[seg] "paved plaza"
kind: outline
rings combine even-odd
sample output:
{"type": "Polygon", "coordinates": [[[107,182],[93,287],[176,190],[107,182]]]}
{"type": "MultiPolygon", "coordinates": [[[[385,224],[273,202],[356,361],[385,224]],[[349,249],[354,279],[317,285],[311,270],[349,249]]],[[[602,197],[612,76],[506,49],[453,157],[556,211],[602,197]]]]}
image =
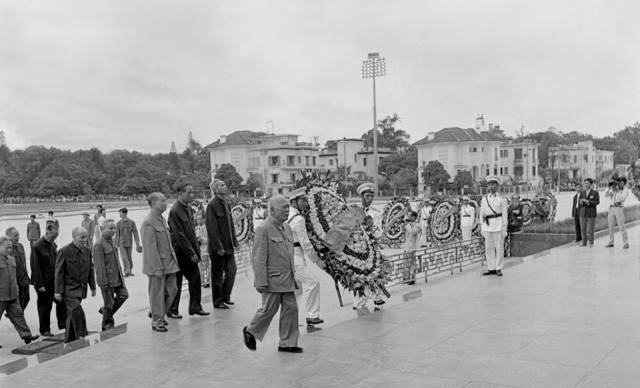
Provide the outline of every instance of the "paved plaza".
{"type": "MultiPolygon", "coordinates": [[[[392,299],[383,310],[358,317],[350,308],[351,297],[345,296],[347,305],[339,310],[330,282],[323,283],[323,316],[327,321],[324,330],[301,336],[302,355],[277,353],[277,320],[256,353],[248,351],[242,342],[241,329],[249,320],[258,306],[258,295],[248,291],[249,277],[239,280],[236,308],[203,318],[187,317],[170,321],[168,333],[151,332],[144,307],[146,300],[142,293],[135,294],[138,310],[131,307],[126,315],[127,331],[110,339],[0,378],[0,387],[39,387],[63,384],[67,387],[171,387],[175,386],[268,387],[565,387],[635,387],[640,379],[637,363],[640,356],[640,292],[639,227],[630,229],[631,249],[605,248],[606,238],[597,239],[594,249],[568,245],[538,256],[511,260],[502,278],[481,276],[481,267],[469,268],[464,273],[392,289],[392,299]]],[[[15,358],[15,365],[38,364],[34,358],[21,362],[21,356],[15,358]]],[[[11,329],[3,318],[1,330],[5,334],[11,329]]],[[[144,285],[144,277],[136,277],[134,281],[144,285]]]]}

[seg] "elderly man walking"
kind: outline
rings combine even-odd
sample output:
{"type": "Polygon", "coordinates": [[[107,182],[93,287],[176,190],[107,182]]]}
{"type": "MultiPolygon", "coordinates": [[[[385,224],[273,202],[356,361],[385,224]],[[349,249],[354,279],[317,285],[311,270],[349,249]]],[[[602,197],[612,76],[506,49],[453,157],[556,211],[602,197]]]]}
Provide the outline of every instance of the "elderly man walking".
{"type": "Polygon", "coordinates": [[[6,230],[6,236],[12,241],[12,255],[16,261],[16,272],[19,296],[18,299],[23,312],[25,310],[28,303],[30,301],[29,288],[31,281],[28,275],[25,251],[23,246],[19,241],[20,235],[15,227],[11,227],[6,230]]]}
{"type": "Polygon", "coordinates": [[[150,212],[144,220],[141,226],[141,230],[143,250],[143,273],[148,276],[149,282],[148,288],[152,323],[152,331],[167,332],[165,316],[177,292],[176,274],[179,270],[175,253],[171,244],[167,223],[162,214],[167,208],[165,195],[156,192],[148,195],[148,203],[150,207],[150,212]]]}
{"type": "Polygon", "coordinates": [[[103,315],[102,322],[102,331],[108,330],[114,327],[114,320],[113,316],[116,312],[129,297],[128,291],[125,285],[123,273],[118,258],[118,250],[112,238],[116,232],[116,225],[113,219],[108,219],[103,222],[100,241],[94,244],[93,249],[93,255],[97,284],[100,288],[103,299],[103,307],[98,311],[103,315]]]}
{"type": "Polygon", "coordinates": [[[195,223],[193,211],[190,206],[194,199],[194,191],[192,185],[183,185],[178,188],[178,199],[173,205],[169,214],[168,223],[170,229],[171,241],[175,251],[180,271],[176,274],[177,289],[177,293],[171,305],[168,317],[176,319],[182,318],[179,312],[179,304],[181,296],[181,292],[183,276],[187,279],[189,287],[189,294],[190,298],[188,311],[190,315],[196,315],[205,316],[211,314],[203,309],[201,303],[201,275],[199,270],[198,263],[201,259],[201,254],[197,237],[195,231],[195,223]]]}
{"type": "Polygon", "coordinates": [[[59,251],[55,268],[55,300],[64,301],[66,308],[66,323],[65,342],[70,342],[82,337],[86,337],[88,333],[86,323],[86,317],[80,302],[87,297],[87,284],[91,290],[92,297],[96,296],[95,274],[92,260],[91,251],[88,247],[88,232],[83,228],[77,227],[72,230],[73,241],[59,251]]]}
{"type": "Polygon", "coordinates": [[[118,248],[123,264],[125,277],[129,276],[133,276],[133,270],[132,251],[133,243],[135,240],[136,250],[138,253],[142,252],[138,231],[135,222],[128,217],[128,208],[120,208],[119,213],[121,219],[117,222],[116,227],[115,243],[118,248]]]}
{"type": "Polygon", "coordinates": [[[234,285],[237,267],[235,261],[234,251],[238,246],[230,207],[227,198],[229,191],[224,181],[212,180],[210,187],[215,197],[209,202],[206,211],[206,227],[209,239],[208,246],[211,263],[211,273],[212,291],[214,308],[221,309],[227,309],[234,303],[229,299],[234,285]]]}
{"type": "Polygon", "coordinates": [[[12,242],[8,237],[1,236],[0,239],[0,319],[5,311],[7,316],[20,336],[27,344],[40,336],[33,336],[25,320],[23,311],[18,300],[18,289],[15,258],[11,256],[11,250],[12,242]]]}
{"type": "Polygon", "coordinates": [[[299,333],[298,322],[298,307],[295,292],[299,287],[295,280],[294,257],[294,242],[291,229],[286,222],[289,214],[289,201],[281,195],[276,195],[269,200],[269,217],[256,231],[252,259],[252,263],[254,274],[254,285],[256,289],[262,296],[262,306],[256,313],[249,325],[243,328],[243,335],[245,344],[249,350],[256,350],[256,338],[262,341],[275,314],[280,310],[280,338],[278,352],[302,353],[303,349],[298,346],[299,333]]]}
{"type": "Polygon", "coordinates": [[[55,273],[55,269],[57,254],[57,247],[54,240],[58,237],[59,229],[55,224],[50,224],[46,226],[45,236],[36,242],[31,251],[30,261],[31,269],[31,277],[32,283],[37,293],[37,304],[39,319],[39,330],[41,335],[46,336],[53,336],[50,327],[50,317],[53,303],[56,303],[56,314],[59,330],[65,329],[66,323],[66,309],[64,304],[60,301],[54,299],[55,273]]]}

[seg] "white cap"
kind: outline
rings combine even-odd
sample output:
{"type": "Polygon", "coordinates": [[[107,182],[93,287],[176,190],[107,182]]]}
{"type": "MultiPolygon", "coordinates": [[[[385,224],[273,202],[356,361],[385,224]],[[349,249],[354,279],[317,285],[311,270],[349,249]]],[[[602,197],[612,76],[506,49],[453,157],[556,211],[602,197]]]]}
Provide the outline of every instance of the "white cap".
{"type": "Polygon", "coordinates": [[[291,192],[288,194],[288,198],[291,200],[293,200],[306,195],[306,189],[305,187],[301,187],[301,188],[296,189],[291,192]]]}
{"type": "Polygon", "coordinates": [[[499,177],[494,175],[490,175],[485,178],[485,179],[487,183],[492,182],[494,182],[499,185],[501,184],[501,181],[499,177]]]}
{"type": "Polygon", "coordinates": [[[376,184],[367,182],[362,184],[357,187],[356,191],[358,195],[362,195],[363,193],[368,191],[374,193],[375,195],[375,185],[376,184]]]}

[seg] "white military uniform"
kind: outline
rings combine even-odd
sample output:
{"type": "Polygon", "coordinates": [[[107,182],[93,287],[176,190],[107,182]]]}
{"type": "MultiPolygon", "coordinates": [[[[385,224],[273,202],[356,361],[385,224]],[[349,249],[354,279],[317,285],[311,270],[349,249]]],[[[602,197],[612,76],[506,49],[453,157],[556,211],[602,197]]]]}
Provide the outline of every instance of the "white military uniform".
{"type": "Polygon", "coordinates": [[[472,231],[475,219],[476,213],[475,207],[469,204],[461,205],[460,214],[460,223],[462,239],[464,241],[470,240],[472,235],[472,231]]]}
{"type": "MultiPolygon", "coordinates": [[[[496,192],[495,194],[488,194],[484,196],[481,202],[480,217],[481,227],[481,231],[485,239],[485,254],[487,262],[487,268],[489,271],[502,270],[504,262],[504,239],[507,235],[508,215],[508,204],[506,199],[496,192]],[[487,216],[488,223],[484,220],[487,216]]],[[[497,182],[500,180],[493,179],[497,182]]],[[[491,180],[487,177],[487,181],[491,180]]]]}
{"type": "MultiPolygon", "coordinates": [[[[290,207],[288,222],[292,231],[294,246],[294,255],[295,279],[301,284],[301,288],[297,293],[298,298],[306,297],[305,310],[306,308],[306,318],[310,319],[319,318],[320,314],[320,284],[316,276],[312,273],[308,267],[308,260],[317,264],[320,260],[315,251],[308,237],[305,223],[305,219],[296,208],[290,207]]],[[[289,197],[292,200],[297,198],[295,190],[289,197]]]]}
{"type": "Polygon", "coordinates": [[[432,204],[427,204],[422,206],[419,213],[420,221],[421,233],[421,237],[424,242],[425,247],[428,241],[429,222],[433,208],[432,204]]]}
{"type": "Polygon", "coordinates": [[[257,204],[253,207],[252,216],[254,233],[258,226],[262,225],[263,224],[266,218],[266,209],[265,209],[260,205],[262,204],[257,204]]]}

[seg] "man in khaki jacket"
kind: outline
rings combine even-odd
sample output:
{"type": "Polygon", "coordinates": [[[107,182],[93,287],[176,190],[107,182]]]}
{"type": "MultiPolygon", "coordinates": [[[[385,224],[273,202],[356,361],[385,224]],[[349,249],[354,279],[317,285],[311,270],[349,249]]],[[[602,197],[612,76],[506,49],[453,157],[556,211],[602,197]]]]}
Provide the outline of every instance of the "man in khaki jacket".
{"type": "Polygon", "coordinates": [[[102,322],[102,330],[105,331],[114,327],[114,320],[113,316],[116,312],[128,298],[129,295],[124,280],[123,272],[118,259],[118,249],[113,239],[116,229],[115,220],[108,219],[103,222],[101,229],[101,237],[100,241],[96,242],[93,247],[93,256],[96,275],[96,283],[100,287],[103,299],[104,305],[99,311],[103,315],[102,322]]]}
{"type": "Polygon", "coordinates": [[[166,198],[162,193],[151,193],[148,197],[148,203],[150,207],[150,212],[141,225],[141,230],[143,250],[143,273],[149,277],[149,297],[151,310],[152,326],[153,331],[167,332],[165,316],[177,292],[176,274],[179,270],[175,253],[171,245],[167,222],[161,214],[167,209],[166,198]]]}
{"type": "Polygon", "coordinates": [[[252,258],[255,288],[262,296],[262,306],[256,313],[250,324],[243,328],[243,332],[245,344],[250,350],[256,350],[256,338],[262,341],[273,318],[280,308],[280,339],[278,351],[294,353],[302,353],[303,349],[297,346],[299,337],[298,320],[298,307],[295,294],[295,290],[299,288],[295,280],[293,235],[291,229],[286,222],[289,212],[289,200],[283,196],[277,195],[269,200],[269,216],[265,222],[256,229],[252,258]]]}

